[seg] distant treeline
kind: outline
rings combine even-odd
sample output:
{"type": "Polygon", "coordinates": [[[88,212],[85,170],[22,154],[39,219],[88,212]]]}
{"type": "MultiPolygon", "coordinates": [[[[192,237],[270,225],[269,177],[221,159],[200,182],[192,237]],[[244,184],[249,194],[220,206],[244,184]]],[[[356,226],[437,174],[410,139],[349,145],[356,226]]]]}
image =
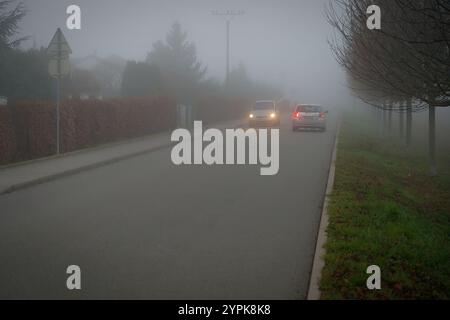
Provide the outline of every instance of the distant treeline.
{"type": "MultiPolygon", "coordinates": [[[[195,45],[189,41],[187,33],[178,22],[174,22],[165,40],[155,42],[145,61],[127,61],[117,56],[102,58],[93,55],[84,59],[73,59],[71,75],[65,78],[62,83],[62,98],[72,100],[99,99],[126,97],[142,97],[169,96],[184,104],[193,104],[197,100],[207,95],[261,99],[277,99],[281,97],[281,91],[271,86],[254,81],[249,77],[243,64],[231,71],[228,83],[223,83],[212,78],[207,78],[207,69],[198,59],[195,45]],[[84,65],[83,60],[94,60],[84,65]]],[[[45,48],[23,50],[18,47],[24,39],[14,39],[20,21],[26,13],[25,8],[19,3],[15,9],[8,11],[7,6],[1,5],[5,1],[0,0],[0,68],[0,97],[5,97],[11,105],[19,101],[42,102],[54,101],[55,94],[55,81],[48,74],[48,57],[45,48]]],[[[78,48],[72,48],[75,54],[78,48]]]]}

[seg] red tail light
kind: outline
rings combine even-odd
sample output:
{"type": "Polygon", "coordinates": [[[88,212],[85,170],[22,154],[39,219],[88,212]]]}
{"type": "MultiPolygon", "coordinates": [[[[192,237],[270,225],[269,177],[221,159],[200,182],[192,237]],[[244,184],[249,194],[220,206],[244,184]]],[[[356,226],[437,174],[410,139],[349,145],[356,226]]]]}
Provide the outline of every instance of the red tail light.
{"type": "Polygon", "coordinates": [[[294,119],[300,119],[301,117],[301,116],[300,112],[294,112],[292,116],[294,119]]]}
{"type": "Polygon", "coordinates": [[[324,119],[325,117],[325,112],[321,112],[320,114],[320,118],[324,119]]]}

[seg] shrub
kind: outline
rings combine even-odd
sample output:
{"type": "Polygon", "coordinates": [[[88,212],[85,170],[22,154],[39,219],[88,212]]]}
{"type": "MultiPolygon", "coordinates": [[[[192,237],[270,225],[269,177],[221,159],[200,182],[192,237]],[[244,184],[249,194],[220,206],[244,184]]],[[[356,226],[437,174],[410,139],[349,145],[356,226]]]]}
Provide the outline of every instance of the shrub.
{"type": "MultiPolygon", "coordinates": [[[[176,126],[176,104],[172,99],[163,97],[153,98],[139,98],[119,99],[107,101],[91,100],[82,101],[76,100],[69,100],[62,103],[60,111],[61,152],[68,152],[105,143],[141,136],[152,133],[171,129],[176,126]]],[[[51,103],[27,103],[21,102],[0,109],[0,164],[37,158],[54,154],[56,147],[56,138],[55,105],[51,103]]]]}
{"type": "Polygon", "coordinates": [[[11,121],[11,116],[9,107],[0,106],[0,163],[3,162],[5,163],[13,161],[17,151],[14,127],[11,121]]]}
{"type": "MultiPolygon", "coordinates": [[[[176,102],[172,99],[164,96],[156,98],[128,98],[103,101],[97,100],[69,100],[62,102],[60,110],[60,142],[61,152],[69,152],[98,145],[146,135],[176,128],[176,102]]],[[[55,153],[56,147],[56,140],[55,103],[29,103],[21,102],[9,106],[0,108],[0,164],[4,164],[49,156],[55,153]]],[[[242,118],[249,109],[249,100],[238,98],[227,98],[218,96],[200,97],[195,106],[195,119],[203,121],[207,124],[216,122],[242,118]]]]}

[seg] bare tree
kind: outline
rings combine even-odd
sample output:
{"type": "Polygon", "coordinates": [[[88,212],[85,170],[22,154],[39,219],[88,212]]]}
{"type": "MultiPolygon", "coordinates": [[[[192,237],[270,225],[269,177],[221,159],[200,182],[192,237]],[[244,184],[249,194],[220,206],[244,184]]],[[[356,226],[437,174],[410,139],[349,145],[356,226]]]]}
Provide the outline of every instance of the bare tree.
{"type": "Polygon", "coordinates": [[[347,71],[352,89],[366,102],[382,109],[386,109],[385,101],[389,100],[389,110],[407,112],[407,143],[410,143],[411,121],[411,112],[429,108],[429,148],[431,173],[436,174],[435,125],[435,108],[450,106],[450,2],[446,0],[419,0],[415,1],[403,0],[335,0],[327,9],[327,18],[336,31],[336,36],[330,43],[337,60],[347,71]],[[370,30],[367,26],[367,7],[376,4],[382,9],[382,26],[380,30],[370,30]]]}

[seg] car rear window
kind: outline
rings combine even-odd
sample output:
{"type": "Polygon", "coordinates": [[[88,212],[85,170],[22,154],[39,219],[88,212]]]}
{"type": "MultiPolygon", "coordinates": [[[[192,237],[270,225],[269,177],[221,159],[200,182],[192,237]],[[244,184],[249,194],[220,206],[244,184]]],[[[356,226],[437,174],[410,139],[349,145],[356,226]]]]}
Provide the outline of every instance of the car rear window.
{"type": "Polygon", "coordinates": [[[274,103],[269,101],[270,102],[257,102],[255,105],[254,111],[255,110],[269,110],[274,109],[274,103]]]}
{"type": "Polygon", "coordinates": [[[296,112],[321,112],[322,108],[319,106],[312,106],[304,105],[302,106],[297,106],[296,112]]]}

